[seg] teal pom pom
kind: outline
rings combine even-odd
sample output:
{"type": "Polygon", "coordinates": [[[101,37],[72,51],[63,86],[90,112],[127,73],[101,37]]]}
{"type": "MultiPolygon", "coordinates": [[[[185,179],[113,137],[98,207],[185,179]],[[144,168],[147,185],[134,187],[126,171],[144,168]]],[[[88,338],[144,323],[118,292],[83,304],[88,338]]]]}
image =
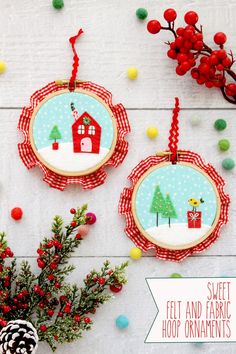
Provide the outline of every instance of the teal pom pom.
{"type": "Polygon", "coordinates": [[[53,7],[56,9],[62,9],[64,6],[64,1],[62,0],[53,0],[52,3],[53,7]]]}
{"type": "Polygon", "coordinates": [[[127,328],[129,324],[129,321],[127,317],[123,315],[121,315],[117,317],[116,320],[116,326],[121,329],[127,328]]]}
{"type": "Polygon", "coordinates": [[[229,140],[225,139],[221,139],[220,141],[219,139],[218,146],[221,151],[226,151],[230,148],[230,144],[229,140]]]}
{"type": "Polygon", "coordinates": [[[223,119],[217,119],[214,124],[215,129],[220,131],[224,130],[227,126],[227,124],[225,120],[223,119]]]}
{"type": "Polygon", "coordinates": [[[136,16],[141,20],[142,20],[146,19],[148,15],[148,11],[144,8],[138,8],[136,11],[136,16]]]}
{"type": "Polygon", "coordinates": [[[222,167],[227,170],[232,170],[235,166],[235,162],[234,160],[230,158],[227,158],[223,160],[222,163],[222,167]]]}

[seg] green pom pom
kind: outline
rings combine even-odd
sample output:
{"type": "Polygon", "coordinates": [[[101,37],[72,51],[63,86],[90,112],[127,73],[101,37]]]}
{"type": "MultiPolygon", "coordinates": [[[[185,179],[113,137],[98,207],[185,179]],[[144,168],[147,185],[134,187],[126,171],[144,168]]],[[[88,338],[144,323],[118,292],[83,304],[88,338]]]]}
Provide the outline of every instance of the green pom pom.
{"type": "Polygon", "coordinates": [[[230,158],[227,158],[223,160],[222,163],[222,167],[227,170],[232,170],[235,166],[235,162],[234,160],[230,158]]]}
{"type": "Polygon", "coordinates": [[[64,6],[64,1],[62,0],[53,0],[52,3],[54,8],[57,9],[62,9],[64,6]]]}
{"type": "Polygon", "coordinates": [[[219,139],[218,146],[221,151],[226,151],[230,148],[230,144],[229,140],[225,139],[221,139],[220,141],[219,139]]]}
{"type": "Polygon", "coordinates": [[[227,124],[225,120],[223,119],[217,119],[214,124],[215,129],[220,131],[225,129],[227,126],[227,124]]]}
{"type": "Polygon", "coordinates": [[[141,20],[142,20],[146,19],[148,15],[148,11],[144,8],[138,8],[136,11],[136,16],[141,20]]]}
{"type": "Polygon", "coordinates": [[[170,278],[182,278],[182,275],[178,273],[172,273],[170,276],[170,278]]]}

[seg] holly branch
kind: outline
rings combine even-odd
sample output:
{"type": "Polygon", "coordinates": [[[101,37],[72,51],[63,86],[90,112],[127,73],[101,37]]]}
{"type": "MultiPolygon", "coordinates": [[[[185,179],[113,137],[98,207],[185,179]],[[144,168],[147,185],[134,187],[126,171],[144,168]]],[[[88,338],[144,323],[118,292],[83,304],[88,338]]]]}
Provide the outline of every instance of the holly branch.
{"type": "Polygon", "coordinates": [[[5,233],[0,233],[0,328],[6,326],[9,321],[23,319],[31,322],[38,332],[39,340],[47,342],[54,351],[59,343],[71,342],[81,337],[84,331],[90,329],[93,323],[91,317],[99,307],[112,297],[112,293],[106,290],[121,286],[127,282],[125,272],[128,263],[126,262],[111,269],[109,261],[105,261],[100,271],[93,269],[85,278],[82,286],[66,283],[66,277],[75,269],[73,265],[68,264],[71,255],[77,248],[83,240],[80,230],[81,224],[84,228],[88,222],[86,214],[87,206],[71,210],[73,217],[69,224],[63,227],[63,219],[59,216],[55,216],[52,225],[52,237],[45,237],[37,250],[38,257],[37,262],[40,274],[35,275],[27,261],[23,261],[17,274],[16,261],[12,252],[8,246],[5,233]]]}

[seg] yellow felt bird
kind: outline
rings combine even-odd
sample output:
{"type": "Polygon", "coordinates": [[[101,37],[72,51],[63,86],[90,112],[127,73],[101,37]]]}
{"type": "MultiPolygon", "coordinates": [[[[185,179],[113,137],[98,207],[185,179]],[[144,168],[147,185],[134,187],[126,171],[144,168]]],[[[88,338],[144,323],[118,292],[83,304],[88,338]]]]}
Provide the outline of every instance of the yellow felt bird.
{"type": "Polygon", "coordinates": [[[195,198],[190,198],[188,201],[189,205],[193,207],[193,211],[196,211],[197,207],[201,204],[205,202],[204,201],[201,197],[199,200],[195,198]]]}

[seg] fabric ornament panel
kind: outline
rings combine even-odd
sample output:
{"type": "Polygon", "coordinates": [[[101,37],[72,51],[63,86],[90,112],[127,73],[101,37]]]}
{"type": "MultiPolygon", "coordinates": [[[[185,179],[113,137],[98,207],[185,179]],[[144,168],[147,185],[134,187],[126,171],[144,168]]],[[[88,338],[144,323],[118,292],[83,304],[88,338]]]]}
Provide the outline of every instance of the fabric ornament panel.
{"type": "Polygon", "coordinates": [[[122,163],[128,151],[128,144],[125,140],[125,136],[131,131],[126,111],[122,104],[112,105],[112,94],[103,87],[88,81],[77,80],[76,77],[79,64],[79,59],[75,49],[75,41],[84,32],[80,30],[76,36],[69,38],[74,55],[73,69],[70,80],[55,80],[33,94],[30,100],[30,106],[23,108],[17,128],[24,134],[24,141],[18,144],[20,157],[28,169],[37,166],[41,168],[44,174],[44,180],[52,187],[62,190],[69,184],[79,183],[84,189],[91,189],[104,183],[107,176],[104,167],[110,165],[117,167],[122,163]]]}
{"type": "Polygon", "coordinates": [[[178,150],[178,142],[179,132],[178,123],[179,101],[176,97],[176,105],[173,111],[173,117],[169,140],[169,150],[148,157],[137,165],[128,177],[133,186],[124,189],[121,195],[119,205],[119,213],[126,217],[126,226],[125,231],[127,235],[136,245],[144,251],[154,249],[157,257],[165,260],[180,261],[192,254],[204,251],[219,237],[221,227],[228,222],[228,211],[230,199],[224,192],[224,181],[212,165],[206,164],[200,156],[192,151],[178,150]]]}

